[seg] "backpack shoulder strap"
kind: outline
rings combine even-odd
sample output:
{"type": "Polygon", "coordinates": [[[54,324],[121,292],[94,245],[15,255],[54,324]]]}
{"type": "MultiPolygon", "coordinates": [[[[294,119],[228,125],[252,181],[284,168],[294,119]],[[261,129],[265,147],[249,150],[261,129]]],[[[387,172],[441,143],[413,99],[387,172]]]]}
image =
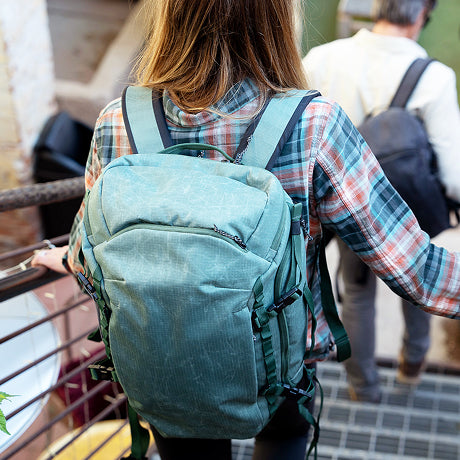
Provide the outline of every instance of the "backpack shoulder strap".
{"type": "Polygon", "coordinates": [[[243,164],[261,167],[271,170],[275,162],[292,133],[294,128],[305,109],[312,99],[320,95],[319,91],[305,91],[295,90],[287,93],[275,95],[264,109],[263,113],[258,122],[251,136],[247,136],[249,141],[247,147],[244,151],[243,164]]]}
{"type": "Polygon", "coordinates": [[[404,75],[399,87],[394,96],[390,104],[390,107],[399,107],[404,108],[406,105],[420,78],[423,73],[428,65],[436,59],[430,58],[418,58],[411,64],[404,75]]]}
{"type": "Polygon", "coordinates": [[[123,117],[128,137],[133,153],[150,153],[162,150],[172,145],[171,137],[168,130],[164,114],[161,96],[150,88],[135,86],[127,86],[122,94],[122,109],[123,117]]]}
{"type": "MultiPolygon", "coordinates": [[[[286,95],[272,98],[264,110],[257,124],[244,153],[244,163],[249,165],[262,167],[271,170],[285,143],[291,135],[295,126],[305,109],[312,99],[320,95],[319,91],[297,91],[286,95]]],[[[349,339],[338,314],[333,294],[326,260],[324,243],[322,240],[319,250],[319,262],[321,281],[321,295],[323,311],[335,342],[337,353],[337,360],[342,361],[348,358],[351,354],[349,339]]],[[[312,327],[312,337],[315,331],[312,327]]]]}

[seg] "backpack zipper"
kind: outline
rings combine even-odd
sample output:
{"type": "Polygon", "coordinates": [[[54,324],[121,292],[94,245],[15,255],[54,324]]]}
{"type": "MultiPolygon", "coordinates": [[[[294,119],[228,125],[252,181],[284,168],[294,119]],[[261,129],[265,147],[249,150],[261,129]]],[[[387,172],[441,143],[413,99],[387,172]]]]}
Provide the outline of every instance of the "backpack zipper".
{"type": "Polygon", "coordinates": [[[283,234],[284,225],[284,221],[286,216],[287,208],[287,206],[284,206],[283,209],[282,217],[280,221],[280,223],[272,243],[271,248],[272,249],[276,251],[280,243],[281,238],[283,234]]]}
{"type": "Polygon", "coordinates": [[[178,226],[144,223],[140,223],[138,224],[134,224],[117,232],[109,238],[109,241],[118,236],[131,230],[140,229],[144,229],[168,231],[182,233],[190,233],[209,236],[224,240],[236,248],[244,252],[248,252],[246,245],[239,237],[231,235],[222,231],[217,231],[214,229],[195,227],[182,227],[178,226]]]}
{"type": "Polygon", "coordinates": [[[218,229],[216,225],[215,224],[213,228],[215,232],[224,237],[232,240],[239,245],[242,249],[246,249],[246,245],[242,240],[242,239],[237,236],[233,235],[230,234],[222,230],[218,229]]]}

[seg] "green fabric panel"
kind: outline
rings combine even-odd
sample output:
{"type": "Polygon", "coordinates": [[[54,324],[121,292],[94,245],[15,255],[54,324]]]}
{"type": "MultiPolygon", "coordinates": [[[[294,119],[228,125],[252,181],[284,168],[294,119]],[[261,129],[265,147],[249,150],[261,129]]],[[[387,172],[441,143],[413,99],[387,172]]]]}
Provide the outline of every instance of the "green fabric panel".
{"type": "Polygon", "coordinates": [[[203,159],[199,159],[178,155],[132,155],[116,159],[108,166],[101,181],[102,189],[89,197],[97,220],[94,226],[98,230],[92,233],[96,244],[104,241],[128,225],[143,222],[154,222],[182,227],[213,228],[214,225],[228,233],[237,236],[250,246],[250,250],[263,257],[267,256],[269,249],[279,227],[272,223],[281,221],[285,204],[286,195],[276,178],[269,172],[261,169],[203,159]]]}
{"type": "Polygon", "coordinates": [[[163,149],[164,147],[155,119],[152,103],[152,89],[143,87],[130,86],[126,88],[125,100],[129,123],[130,128],[133,136],[138,153],[143,154],[155,153],[163,149]]]}
{"type": "Polygon", "coordinates": [[[306,95],[307,91],[294,90],[287,93],[279,94],[275,95],[270,101],[263,114],[253,134],[243,157],[243,164],[247,164],[261,168],[265,168],[273,153],[293,113],[297,107],[302,97],[306,95]]]}
{"type": "Polygon", "coordinates": [[[91,273],[102,273],[101,290],[111,309],[109,332],[111,352],[117,374],[133,408],[165,435],[182,437],[245,438],[257,435],[283,398],[262,394],[268,380],[295,385],[301,378],[307,334],[307,305],[303,295],[284,309],[281,319],[276,313],[264,313],[268,322],[261,333],[252,329],[252,311],[256,304],[263,311],[275,302],[275,285],[278,298],[298,283],[301,289],[307,284],[302,266],[305,262],[302,233],[291,238],[291,209],[296,220],[299,212],[274,176],[262,168],[221,162],[173,154],[137,155],[120,157],[110,163],[96,182],[88,198],[83,233],[83,251],[91,273]],[[235,237],[247,245],[242,248],[235,237]]]}
{"type": "Polygon", "coordinates": [[[177,436],[203,436],[203,429],[209,437],[222,437],[223,433],[231,432],[233,437],[245,437],[245,433],[261,430],[262,418],[257,399],[258,377],[256,371],[252,330],[248,303],[257,274],[269,268],[267,262],[251,253],[245,252],[217,238],[169,231],[157,232],[154,246],[148,228],[126,232],[95,249],[95,253],[104,271],[106,290],[109,298],[113,299],[110,326],[110,336],[113,359],[121,384],[129,396],[132,406],[150,422],[166,433],[186,420],[190,411],[198,413],[193,422],[194,433],[185,427],[177,436]],[[217,426],[211,406],[219,407],[222,426],[217,426]],[[248,409],[256,425],[252,427],[245,422],[248,409]],[[215,382],[235,382],[233,386],[216,387],[215,382]],[[116,262],[120,254],[124,254],[122,271],[116,262]],[[180,396],[171,400],[161,396],[169,392],[180,396]],[[211,397],[207,408],[205,399],[196,398],[201,394],[211,397]],[[225,266],[219,267],[216,260],[227,261],[225,266]],[[241,360],[242,355],[251,359],[241,360]],[[125,308],[133,304],[137,308],[125,308]],[[152,272],[156,277],[152,283],[152,272]],[[161,417],[153,413],[163,413],[161,417]]]}

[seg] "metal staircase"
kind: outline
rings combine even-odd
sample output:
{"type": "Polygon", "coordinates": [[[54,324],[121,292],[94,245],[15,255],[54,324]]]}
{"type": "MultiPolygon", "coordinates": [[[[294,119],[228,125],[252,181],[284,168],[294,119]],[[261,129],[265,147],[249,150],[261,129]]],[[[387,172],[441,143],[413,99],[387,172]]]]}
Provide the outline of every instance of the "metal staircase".
{"type": "MultiPolygon", "coordinates": [[[[321,432],[318,450],[318,460],[456,460],[460,459],[460,375],[427,372],[423,375],[421,383],[416,387],[398,384],[395,380],[396,372],[394,368],[380,368],[383,395],[381,403],[377,404],[353,402],[349,400],[345,372],[342,365],[332,362],[325,362],[318,365],[318,377],[324,391],[324,404],[320,422],[321,432]]],[[[253,448],[253,440],[233,442],[233,460],[250,460],[253,448]]]]}

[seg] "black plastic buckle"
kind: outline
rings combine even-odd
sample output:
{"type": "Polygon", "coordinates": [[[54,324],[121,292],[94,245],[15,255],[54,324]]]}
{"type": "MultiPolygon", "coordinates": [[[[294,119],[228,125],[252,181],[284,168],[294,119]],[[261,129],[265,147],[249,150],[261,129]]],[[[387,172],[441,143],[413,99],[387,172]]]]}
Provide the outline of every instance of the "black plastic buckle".
{"type": "Polygon", "coordinates": [[[93,379],[96,380],[103,380],[114,381],[114,375],[115,369],[113,365],[107,366],[97,361],[96,363],[89,365],[88,368],[93,379]]]}
{"type": "Polygon", "coordinates": [[[313,398],[314,394],[314,392],[308,392],[308,391],[297,388],[293,388],[286,384],[280,384],[283,388],[281,395],[289,399],[292,399],[297,401],[303,397],[307,397],[309,401],[313,398]]]}
{"type": "Polygon", "coordinates": [[[297,286],[295,286],[280,298],[278,301],[267,308],[267,311],[270,312],[274,311],[278,313],[280,311],[295,302],[302,294],[302,290],[297,286]],[[297,296],[294,295],[297,294],[297,296]]]}
{"type": "Polygon", "coordinates": [[[94,288],[89,281],[83,274],[79,272],[77,275],[78,279],[83,286],[85,290],[88,294],[94,301],[98,301],[98,296],[94,288]]]}

